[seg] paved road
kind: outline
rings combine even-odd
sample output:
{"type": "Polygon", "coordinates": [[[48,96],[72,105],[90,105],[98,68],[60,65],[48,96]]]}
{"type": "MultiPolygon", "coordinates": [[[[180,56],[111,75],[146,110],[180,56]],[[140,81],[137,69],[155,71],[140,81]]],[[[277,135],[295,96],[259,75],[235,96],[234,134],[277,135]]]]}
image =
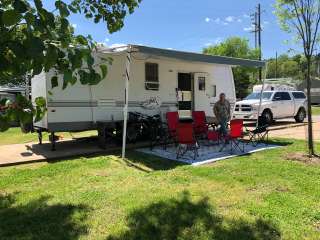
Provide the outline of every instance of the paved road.
{"type": "MultiPolygon", "coordinates": [[[[302,124],[298,124],[292,119],[284,119],[282,120],[277,120],[275,124],[270,127],[270,137],[289,138],[293,139],[306,140],[307,138],[308,129],[307,126],[307,122],[305,121],[306,122],[302,124]]],[[[313,116],[313,132],[314,140],[320,140],[320,116],[313,116]]],[[[253,124],[249,124],[250,127],[253,124]]]]}

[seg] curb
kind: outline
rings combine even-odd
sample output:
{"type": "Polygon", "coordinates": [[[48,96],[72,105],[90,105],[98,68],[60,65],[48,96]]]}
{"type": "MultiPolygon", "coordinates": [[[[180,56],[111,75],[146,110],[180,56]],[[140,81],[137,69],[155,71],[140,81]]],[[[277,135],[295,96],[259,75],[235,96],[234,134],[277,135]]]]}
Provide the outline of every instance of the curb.
{"type": "Polygon", "coordinates": [[[285,126],[281,126],[272,128],[273,127],[269,128],[269,131],[283,130],[284,129],[295,128],[300,127],[307,126],[307,123],[300,123],[302,124],[289,125],[285,126]]]}

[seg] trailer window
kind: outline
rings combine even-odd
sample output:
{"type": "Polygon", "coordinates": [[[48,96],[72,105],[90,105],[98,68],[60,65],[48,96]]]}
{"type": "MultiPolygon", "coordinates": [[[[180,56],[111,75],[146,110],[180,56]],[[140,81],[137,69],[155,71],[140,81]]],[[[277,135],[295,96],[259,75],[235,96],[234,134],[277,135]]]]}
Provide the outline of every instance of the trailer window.
{"type": "Polygon", "coordinates": [[[145,89],[148,90],[152,90],[156,91],[159,90],[159,75],[158,64],[156,63],[146,63],[145,66],[145,89]]]}
{"type": "Polygon", "coordinates": [[[217,96],[216,85],[212,85],[212,89],[213,93],[212,91],[212,97],[216,97],[217,96]]]}
{"type": "Polygon", "coordinates": [[[198,85],[199,91],[205,91],[206,85],[205,87],[206,78],[204,77],[198,77],[198,83],[199,87],[198,85]]]}

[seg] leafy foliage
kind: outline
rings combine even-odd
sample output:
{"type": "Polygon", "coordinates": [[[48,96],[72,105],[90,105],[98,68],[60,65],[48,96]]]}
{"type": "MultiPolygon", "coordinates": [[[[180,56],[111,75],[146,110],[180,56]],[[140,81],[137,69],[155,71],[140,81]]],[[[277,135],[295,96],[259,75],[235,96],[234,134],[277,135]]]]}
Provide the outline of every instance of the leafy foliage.
{"type": "MultiPolygon", "coordinates": [[[[203,49],[203,53],[207,54],[225,56],[242,58],[253,59],[258,59],[259,51],[254,49],[251,49],[249,45],[248,40],[243,38],[237,37],[232,37],[227,39],[223,42],[217,45],[208,47],[203,49]]],[[[258,71],[254,68],[246,67],[237,67],[233,69],[235,81],[236,90],[236,94],[238,98],[242,98],[246,96],[248,92],[249,87],[251,87],[256,81],[252,75],[258,71]]]]}
{"type": "MultiPolygon", "coordinates": [[[[285,54],[283,54],[278,57],[278,59],[272,58],[268,60],[268,67],[267,78],[285,78],[289,77],[293,79],[297,83],[304,81],[306,74],[307,65],[307,61],[304,55],[299,54],[292,56],[285,54]]],[[[318,67],[319,65],[319,56],[312,56],[311,75],[314,76],[319,76],[319,71],[318,67]]]]}
{"type": "Polygon", "coordinates": [[[320,20],[320,0],[277,0],[275,5],[276,9],[276,14],[278,18],[280,25],[284,31],[295,34],[297,40],[302,42],[302,46],[306,57],[310,57],[313,55],[317,41],[319,40],[318,31],[320,20]]]}
{"type": "Polygon", "coordinates": [[[283,29],[284,30],[290,33],[294,33],[297,40],[301,42],[304,52],[305,57],[307,61],[307,74],[306,74],[308,106],[307,113],[308,111],[308,146],[310,155],[314,155],[313,136],[312,124],[311,103],[311,70],[312,58],[314,54],[315,47],[319,40],[320,9],[320,0],[276,0],[276,14],[283,29]]]}
{"type": "MultiPolygon", "coordinates": [[[[74,30],[67,18],[72,14],[83,14],[87,19],[92,20],[96,23],[101,22],[106,23],[107,30],[111,33],[117,31],[123,27],[123,22],[126,15],[132,13],[141,0],[118,0],[112,1],[108,0],[94,1],[89,0],[55,1],[55,9],[49,10],[44,7],[42,0],[35,0],[31,1],[23,0],[2,0],[0,3],[0,73],[1,84],[9,83],[18,79],[22,79],[36,75],[43,71],[47,72],[53,68],[55,74],[51,80],[52,87],[58,87],[58,75],[63,75],[63,80],[62,89],[74,85],[78,80],[83,84],[89,85],[98,83],[107,73],[107,66],[102,66],[97,69],[95,63],[100,59],[94,59],[93,55],[97,48],[94,42],[90,36],[75,35],[74,30]]],[[[37,110],[43,109],[43,100],[35,102],[37,110]]],[[[1,125],[8,125],[3,123],[11,113],[8,113],[1,117],[1,125]]],[[[11,105],[6,107],[6,111],[14,111],[11,105]]],[[[33,112],[31,102],[28,105],[28,111],[33,112]]],[[[20,113],[15,115],[21,120],[20,113]]],[[[44,114],[37,114],[36,119],[44,114]]],[[[14,104],[20,104],[23,102],[18,102],[14,104]]],[[[5,130],[6,126],[0,128],[5,130]]]]}
{"type": "MultiPolygon", "coordinates": [[[[21,95],[17,95],[15,103],[10,101],[11,100],[3,99],[0,102],[0,110],[4,113],[0,115],[0,131],[5,131],[10,127],[9,123],[15,121],[20,122],[21,126],[29,125],[32,121],[34,116],[35,121],[40,121],[43,117],[46,112],[46,102],[44,98],[40,97],[35,99],[35,106],[27,99],[21,95]]],[[[26,128],[21,128],[24,129],[26,128]]]]}

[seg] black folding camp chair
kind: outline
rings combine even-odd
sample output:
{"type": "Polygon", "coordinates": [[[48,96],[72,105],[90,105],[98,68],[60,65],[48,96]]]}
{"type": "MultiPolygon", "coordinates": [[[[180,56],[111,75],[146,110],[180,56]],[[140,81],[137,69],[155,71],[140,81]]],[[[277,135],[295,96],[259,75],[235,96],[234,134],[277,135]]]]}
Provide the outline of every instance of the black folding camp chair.
{"type": "Polygon", "coordinates": [[[254,147],[258,145],[261,142],[268,144],[269,136],[269,128],[268,130],[269,125],[265,123],[266,122],[262,120],[260,117],[258,125],[255,129],[251,130],[250,130],[246,128],[246,134],[249,138],[249,140],[247,144],[249,144],[251,143],[254,147]]]}

